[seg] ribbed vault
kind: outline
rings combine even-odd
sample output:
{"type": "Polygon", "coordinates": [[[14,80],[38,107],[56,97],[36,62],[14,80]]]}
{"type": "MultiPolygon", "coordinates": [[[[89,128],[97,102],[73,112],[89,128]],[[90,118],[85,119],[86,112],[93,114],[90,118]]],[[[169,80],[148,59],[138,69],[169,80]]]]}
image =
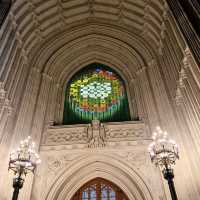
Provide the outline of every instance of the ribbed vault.
{"type": "Polygon", "coordinates": [[[99,62],[113,66],[116,68],[123,65],[125,67],[117,71],[121,70],[121,74],[127,74],[126,80],[130,80],[134,78],[136,72],[145,66],[156,56],[154,51],[139,37],[134,36],[129,33],[111,26],[92,24],[88,24],[79,28],[75,28],[70,31],[62,33],[50,39],[41,46],[43,47],[32,52],[33,56],[30,66],[36,67],[41,72],[46,74],[51,77],[57,82],[62,85],[73,73],[85,65],[92,62],[99,62]]]}
{"type": "MultiPolygon", "coordinates": [[[[11,10],[10,16],[13,26],[17,33],[17,39],[20,43],[26,55],[30,57],[34,50],[42,48],[43,43],[47,44],[51,37],[57,38],[60,33],[65,32],[65,33],[77,26],[81,27],[83,24],[94,23],[100,24],[101,23],[118,27],[119,29],[128,31],[142,40],[154,49],[161,47],[162,33],[165,28],[164,21],[166,13],[166,6],[162,0],[152,0],[154,1],[140,0],[135,1],[127,0],[113,0],[111,1],[101,0],[48,0],[44,1],[40,0],[33,0],[27,1],[23,0],[15,2],[11,10]]],[[[67,38],[70,38],[69,34],[67,38]]]]}

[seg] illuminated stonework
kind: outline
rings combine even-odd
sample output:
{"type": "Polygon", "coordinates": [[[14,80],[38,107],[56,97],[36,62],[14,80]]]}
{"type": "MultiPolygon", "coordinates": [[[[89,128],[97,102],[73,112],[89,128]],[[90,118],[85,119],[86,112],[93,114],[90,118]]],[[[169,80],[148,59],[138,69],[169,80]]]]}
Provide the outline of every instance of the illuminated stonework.
{"type": "Polygon", "coordinates": [[[129,116],[125,114],[125,118],[121,118],[120,114],[122,111],[127,114],[128,106],[127,97],[123,81],[120,78],[116,73],[107,67],[100,64],[92,64],[84,69],[73,77],[67,89],[66,96],[64,118],[64,123],[70,121],[69,119],[73,118],[77,123],[88,122],[96,118],[102,121],[112,121],[129,120],[129,116]],[[70,116],[66,117],[70,112],[70,116]]]}

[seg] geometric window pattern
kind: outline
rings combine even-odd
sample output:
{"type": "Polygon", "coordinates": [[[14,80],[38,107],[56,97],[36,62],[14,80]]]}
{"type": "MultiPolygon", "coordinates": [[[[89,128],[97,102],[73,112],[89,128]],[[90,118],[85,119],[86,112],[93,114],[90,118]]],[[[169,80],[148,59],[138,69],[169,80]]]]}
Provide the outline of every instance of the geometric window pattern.
{"type": "Polygon", "coordinates": [[[108,121],[124,121],[130,119],[129,115],[128,102],[125,88],[122,79],[112,70],[106,66],[104,66],[101,64],[94,63],[87,67],[82,70],[73,77],[72,78],[67,88],[66,95],[65,103],[64,120],[64,124],[77,123],[87,123],[96,118],[103,122],[108,121]]]}
{"type": "Polygon", "coordinates": [[[71,200],[128,200],[128,199],[122,190],[117,186],[109,181],[106,180],[101,178],[95,178],[87,183],[77,191],[71,200]]]}

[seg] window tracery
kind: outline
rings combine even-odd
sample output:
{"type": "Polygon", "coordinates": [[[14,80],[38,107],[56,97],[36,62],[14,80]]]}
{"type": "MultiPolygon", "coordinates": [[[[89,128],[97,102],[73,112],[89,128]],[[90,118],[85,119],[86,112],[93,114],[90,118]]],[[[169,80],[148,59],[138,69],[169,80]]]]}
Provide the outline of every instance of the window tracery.
{"type": "Polygon", "coordinates": [[[66,92],[65,103],[64,116],[63,120],[64,124],[85,123],[91,122],[93,119],[97,119],[103,122],[112,121],[126,121],[130,120],[128,101],[125,86],[123,81],[117,73],[106,66],[98,63],[93,63],[77,73],[72,78],[67,88],[66,92]]]}
{"type": "Polygon", "coordinates": [[[78,190],[71,200],[128,200],[127,196],[124,193],[120,188],[111,182],[101,178],[95,178],[87,183],[78,190]]]}

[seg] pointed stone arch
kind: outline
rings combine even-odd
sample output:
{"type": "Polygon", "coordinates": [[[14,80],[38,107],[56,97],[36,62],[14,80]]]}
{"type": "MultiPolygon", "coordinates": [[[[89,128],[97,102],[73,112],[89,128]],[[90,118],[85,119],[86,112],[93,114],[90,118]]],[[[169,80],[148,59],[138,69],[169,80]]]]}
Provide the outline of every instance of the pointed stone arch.
{"type": "Polygon", "coordinates": [[[144,179],[133,166],[123,162],[117,157],[96,153],[98,154],[92,154],[84,156],[78,160],[73,162],[61,172],[59,174],[53,183],[47,196],[44,200],[68,200],[72,198],[72,197],[79,188],[87,182],[97,177],[100,177],[111,181],[123,190],[124,192],[130,200],[154,200],[153,195],[149,188],[144,179]]]}
{"type": "Polygon", "coordinates": [[[66,85],[64,101],[63,124],[75,124],[90,123],[91,119],[98,118],[102,122],[111,122],[129,121],[131,120],[130,115],[130,96],[128,102],[127,90],[125,84],[125,82],[119,74],[112,67],[98,62],[94,62],[84,67],[73,75],[66,85]],[[108,89],[111,89],[107,92],[107,84],[109,85],[108,89]],[[94,87],[100,89],[91,89],[94,87]],[[84,96],[84,92],[86,92],[86,96],[84,96]],[[76,91],[74,94],[74,90],[76,91]]]}
{"type": "Polygon", "coordinates": [[[64,104],[65,94],[66,88],[69,81],[76,73],[88,65],[92,64],[93,63],[100,63],[106,65],[117,72],[124,82],[127,93],[128,100],[131,118],[133,120],[139,118],[137,108],[134,90],[131,90],[130,83],[131,83],[135,80],[136,76],[133,75],[135,74],[130,72],[130,69],[126,68],[126,63],[118,58],[112,55],[105,53],[100,50],[97,51],[92,51],[85,54],[81,55],[75,60],[72,61],[67,64],[67,68],[65,72],[61,72],[66,75],[62,77],[59,81],[59,82],[61,86],[61,92],[58,94],[61,101],[60,103],[61,107],[56,116],[56,121],[60,124],[62,123],[63,119],[64,104]]]}

